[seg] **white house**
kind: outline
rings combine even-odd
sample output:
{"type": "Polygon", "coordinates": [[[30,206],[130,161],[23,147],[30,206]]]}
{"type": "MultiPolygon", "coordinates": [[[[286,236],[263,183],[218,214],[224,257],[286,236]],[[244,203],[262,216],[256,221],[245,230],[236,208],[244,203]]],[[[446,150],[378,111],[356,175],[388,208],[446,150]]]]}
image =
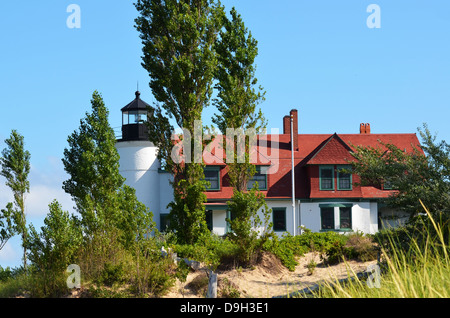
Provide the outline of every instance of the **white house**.
{"type": "MultiPolygon", "coordinates": [[[[369,124],[361,124],[357,134],[298,134],[297,110],[292,110],[289,115],[283,117],[283,134],[258,135],[254,155],[257,172],[249,184],[250,188],[257,180],[259,188],[264,194],[271,213],[275,232],[281,234],[287,232],[298,234],[301,225],[313,231],[336,231],[340,232],[359,231],[366,233],[376,233],[385,219],[388,225],[393,225],[404,216],[383,206],[380,201],[393,193],[388,187],[377,188],[354,185],[361,180],[356,174],[346,173],[343,169],[349,167],[348,160],[352,160],[351,152],[355,146],[382,146],[379,142],[392,143],[398,147],[412,152],[414,146],[420,146],[416,134],[375,134],[371,133],[369,124]]],[[[136,91],[136,98],[122,109],[122,138],[117,140],[116,146],[120,156],[120,172],[126,179],[126,183],[135,188],[138,197],[153,213],[158,229],[164,230],[169,212],[167,205],[173,200],[173,190],[170,184],[173,175],[162,170],[156,155],[158,150],[148,139],[145,122],[150,106],[140,99],[140,93],[136,91]]],[[[207,164],[204,177],[212,184],[207,193],[206,218],[209,229],[221,236],[227,233],[227,202],[233,194],[233,190],[228,181],[226,160],[221,148],[222,136],[217,136],[209,150],[204,152],[204,159],[207,164]]]]}

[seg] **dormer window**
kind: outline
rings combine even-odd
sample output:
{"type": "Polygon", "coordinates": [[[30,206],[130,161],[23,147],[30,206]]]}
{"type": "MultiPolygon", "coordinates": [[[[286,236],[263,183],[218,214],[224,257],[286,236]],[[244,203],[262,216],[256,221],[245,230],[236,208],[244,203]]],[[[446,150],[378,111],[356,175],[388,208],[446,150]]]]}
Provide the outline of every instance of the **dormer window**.
{"type": "Polygon", "coordinates": [[[321,190],[334,190],[334,166],[321,166],[319,169],[320,189],[321,190]]]}
{"type": "Polygon", "coordinates": [[[352,167],[348,166],[340,166],[338,167],[337,178],[338,190],[352,190],[352,175],[350,172],[352,167]]]}
{"type": "Polygon", "coordinates": [[[252,189],[255,183],[259,184],[258,185],[258,189],[261,190],[267,190],[267,168],[269,167],[261,166],[256,166],[256,171],[252,178],[248,181],[247,185],[247,189],[252,189]]]}
{"type": "Polygon", "coordinates": [[[205,178],[204,180],[210,183],[209,187],[207,187],[206,191],[216,191],[220,190],[220,167],[216,166],[208,166],[204,168],[204,174],[205,178]]]}

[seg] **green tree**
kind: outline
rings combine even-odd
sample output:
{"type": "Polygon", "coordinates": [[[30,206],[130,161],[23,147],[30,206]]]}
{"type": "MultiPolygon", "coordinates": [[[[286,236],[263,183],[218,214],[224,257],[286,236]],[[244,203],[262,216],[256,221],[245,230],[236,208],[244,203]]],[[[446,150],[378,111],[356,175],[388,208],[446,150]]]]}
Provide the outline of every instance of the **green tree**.
{"type": "Polygon", "coordinates": [[[239,247],[239,252],[238,259],[245,265],[251,264],[258,259],[264,244],[272,235],[272,225],[269,220],[271,211],[266,204],[264,195],[255,187],[247,192],[234,190],[233,198],[228,203],[227,209],[230,213],[231,218],[226,219],[230,226],[231,231],[228,235],[231,241],[235,242],[239,247]],[[263,219],[257,214],[260,209],[262,210],[263,219]]]}
{"type": "Polygon", "coordinates": [[[75,263],[78,250],[82,243],[82,235],[81,228],[78,224],[78,220],[74,217],[69,215],[68,211],[63,211],[61,206],[55,199],[49,206],[49,212],[44,221],[44,226],[42,226],[39,234],[32,224],[29,228],[29,238],[27,245],[30,252],[29,257],[30,261],[36,266],[42,280],[43,291],[44,295],[51,295],[62,290],[60,289],[65,287],[65,272],[68,265],[75,263]]]}
{"type": "MultiPolygon", "coordinates": [[[[256,113],[256,106],[263,101],[265,93],[260,85],[256,89],[257,82],[255,60],[258,54],[257,41],[252,36],[251,32],[246,28],[242,18],[233,7],[230,13],[231,19],[226,16],[223,17],[223,26],[218,40],[215,45],[218,61],[218,65],[215,75],[217,82],[215,87],[218,91],[217,98],[213,101],[219,112],[213,116],[212,122],[216,124],[223,135],[227,135],[227,130],[232,129],[244,135],[251,135],[262,131],[267,126],[261,109],[256,113]]],[[[231,185],[239,191],[247,191],[247,182],[255,172],[255,166],[249,162],[249,155],[251,151],[248,140],[244,142],[246,149],[240,149],[245,155],[244,160],[238,160],[238,140],[226,138],[224,143],[233,142],[234,158],[227,158],[228,173],[231,185]]]]}
{"type": "Polygon", "coordinates": [[[130,250],[134,243],[149,239],[152,233],[156,230],[156,226],[153,220],[153,213],[149,211],[145,205],[137,200],[135,189],[123,184],[118,193],[119,201],[119,209],[120,213],[118,222],[117,223],[117,227],[121,230],[122,234],[120,241],[125,248],[130,250]]]}
{"type": "Polygon", "coordinates": [[[264,200],[264,196],[258,189],[256,183],[254,188],[248,191],[247,187],[249,179],[253,176],[256,170],[254,163],[250,163],[250,153],[255,149],[251,149],[250,138],[256,138],[256,133],[262,132],[266,124],[261,109],[256,112],[256,107],[263,101],[265,93],[262,87],[257,85],[255,60],[258,54],[257,42],[246,27],[241,17],[233,7],[230,13],[230,18],[224,15],[222,28],[215,46],[219,63],[216,72],[217,83],[215,87],[218,91],[217,98],[213,101],[219,112],[215,114],[212,120],[226,137],[223,144],[232,143],[234,158],[227,158],[228,175],[231,185],[234,189],[233,195],[227,206],[232,219],[227,219],[230,225],[231,232],[228,237],[240,247],[239,260],[248,264],[257,259],[264,243],[271,234],[271,226],[269,222],[270,212],[264,200]],[[229,134],[230,130],[243,135],[231,138],[229,134]],[[245,136],[245,142],[238,142],[237,138],[241,138],[245,136]],[[263,220],[257,214],[262,208],[263,220]],[[239,151],[245,154],[243,159],[239,156],[239,151]]]}
{"type": "Polygon", "coordinates": [[[89,235],[99,229],[114,223],[118,216],[117,205],[117,190],[122,186],[124,179],[119,172],[119,156],[115,147],[115,134],[108,122],[109,113],[100,94],[96,90],[91,99],[92,112],[87,114],[80,122],[79,130],[68,137],[69,148],[65,148],[63,161],[64,167],[70,178],[63,182],[63,189],[71,195],[82,218],[82,224],[89,235]]]}
{"type": "MultiPolygon", "coordinates": [[[[11,132],[10,138],[6,139],[5,142],[7,147],[2,151],[2,157],[0,157],[0,163],[1,169],[0,174],[6,178],[6,185],[12,190],[14,198],[14,206],[10,203],[8,205],[6,210],[2,210],[2,214],[7,217],[7,223],[12,224],[9,217],[12,217],[14,229],[15,233],[22,234],[23,256],[24,269],[26,272],[27,266],[26,246],[25,248],[27,237],[26,221],[25,206],[25,194],[29,192],[30,188],[30,184],[28,180],[28,176],[30,171],[30,155],[29,151],[25,150],[24,143],[24,137],[15,130],[11,132]]],[[[9,236],[12,232],[5,231],[4,235],[9,236]]]]}
{"type": "Polygon", "coordinates": [[[425,213],[419,199],[423,201],[425,205],[434,215],[437,220],[444,218],[448,220],[450,216],[450,146],[444,141],[436,142],[436,137],[431,134],[428,128],[425,124],[423,129],[419,129],[422,141],[420,146],[415,144],[413,152],[407,152],[392,144],[380,142],[380,147],[357,147],[353,155],[356,159],[353,163],[354,172],[360,176],[362,185],[371,185],[379,188],[388,185],[395,190],[385,203],[398,210],[407,212],[413,217],[420,213],[425,213]]]}
{"type": "Polygon", "coordinates": [[[122,236],[120,240],[126,247],[137,237],[141,237],[144,226],[151,226],[152,215],[144,205],[137,200],[134,190],[124,184],[124,179],[119,172],[119,155],[115,146],[115,137],[113,129],[109,126],[108,117],[109,113],[100,94],[95,90],[91,101],[92,113],[86,113],[86,117],[81,120],[79,130],[68,137],[69,148],[65,148],[63,161],[64,167],[70,178],[62,183],[64,190],[71,195],[76,204],[76,208],[80,215],[84,232],[91,240],[95,233],[107,232],[111,229],[120,229],[122,236]]]}
{"type": "MultiPolygon", "coordinates": [[[[150,87],[157,102],[155,116],[149,118],[150,134],[149,139],[160,149],[158,156],[165,168],[174,173],[174,201],[171,205],[171,226],[175,228],[180,240],[191,243],[198,238],[198,232],[206,232],[204,203],[206,199],[200,188],[205,188],[202,159],[187,158],[183,164],[175,162],[171,156],[173,145],[171,135],[174,130],[168,119],[173,118],[178,127],[185,129],[193,136],[195,125],[201,120],[203,109],[209,105],[213,89],[212,85],[217,61],[213,47],[220,29],[223,8],[213,0],[138,0],[135,5],[140,15],[135,21],[143,46],[143,67],[148,71],[150,78],[150,87]],[[195,195],[188,198],[187,194],[195,195]]],[[[187,146],[194,150],[194,137],[187,146]]]]}
{"type": "Polygon", "coordinates": [[[2,209],[0,213],[0,251],[5,246],[9,239],[15,235],[15,231],[14,227],[13,218],[12,218],[14,214],[13,205],[12,203],[8,203],[6,209],[2,209]]]}

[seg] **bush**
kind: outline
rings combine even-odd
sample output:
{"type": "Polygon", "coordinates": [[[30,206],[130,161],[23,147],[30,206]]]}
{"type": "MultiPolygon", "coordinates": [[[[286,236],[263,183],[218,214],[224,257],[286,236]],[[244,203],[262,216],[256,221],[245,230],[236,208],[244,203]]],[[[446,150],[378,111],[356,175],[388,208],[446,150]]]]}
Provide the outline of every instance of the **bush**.
{"type": "Polygon", "coordinates": [[[353,234],[349,236],[345,247],[349,249],[347,253],[346,257],[350,259],[356,259],[363,262],[374,260],[376,259],[378,254],[378,250],[374,243],[373,239],[371,237],[357,234],[353,234]]]}
{"type": "Polygon", "coordinates": [[[123,263],[121,262],[117,264],[113,264],[109,262],[108,262],[104,264],[104,267],[102,271],[97,279],[97,283],[106,285],[107,286],[111,287],[115,284],[122,284],[127,281],[126,273],[125,268],[123,263]]]}
{"type": "Polygon", "coordinates": [[[241,191],[235,190],[231,199],[228,203],[227,211],[234,216],[230,219],[226,219],[230,226],[231,231],[227,235],[232,242],[238,247],[233,256],[235,262],[244,267],[249,267],[256,263],[260,258],[263,245],[270,237],[274,235],[272,229],[272,224],[270,220],[271,211],[265,202],[264,195],[255,187],[248,191],[241,191]],[[261,219],[258,212],[261,208],[263,218],[261,219]],[[261,233],[258,229],[260,228],[264,229],[261,233]]]}
{"type": "Polygon", "coordinates": [[[221,238],[216,235],[212,234],[204,237],[204,239],[193,245],[181,244],[175,244],[173,247],[174,252],[176,252],[179,257],[186,258],[204,263],[211,268],[214,269],[218,268],[220,265],[225,266],[231,263],[235,263],[237,256],[236,256],[239,252],[239,246],[231,241],[227,238],[221,238]]]}
{"type": "Polygon", "coordinates": [[[0,282],[5,282],[9,279],[12,278],[13,273],[9,267],[6,267],[4,270],[0,265],[0,282]]]}
{"type": "Polygon", "coordinates": [[[293,271],[298,264],[296,257],[302,256],[306,253],[312,251],[318,252],[325,261],[329,264],[335,264],[345,259],[359,259],[364,261],[376,258],[377,252],[373,247],[373,243],[371,239],[360,234],[343,235],[332,231],[316,233],[306,230],[304,234],[296,236],[286,233],[280,238],[275,237],[264,245],[264,249],[276,255],[289,270],[293,271]]]}
{"type": "Polygon", "coordinates": [[[303,241],[304,237],[300,236],[293,236],[288,233],[284,233],[281,239],[275,236],[270,240],[265,243],[264,249],[272,253],[279,258],[283,265],[287,267],[289,270],[294,271],[298,263],[295,258],[303,255],[310,250],[309,246],[303,241]]]}

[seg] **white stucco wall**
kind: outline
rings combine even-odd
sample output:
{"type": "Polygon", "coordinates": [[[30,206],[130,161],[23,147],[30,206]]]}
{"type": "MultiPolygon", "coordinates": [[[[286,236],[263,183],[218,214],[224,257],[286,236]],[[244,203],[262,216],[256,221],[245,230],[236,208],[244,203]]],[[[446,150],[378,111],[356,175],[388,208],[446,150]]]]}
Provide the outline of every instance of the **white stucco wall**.
{"type": "MultiPolygon", "coordinates": [[[[352,215],[352,227],[353,231],[361,231],[365,233],[372,234],[376,233],[378,230],[378,224],[377,219],[378,211],[376,202],[338,202],[344,204],[352,204],[351,217],[352,215]]],[[[319,232],[321,229],[321,225],[320,204],[333,204],[336,202],[331,201],[327,202],[309,202],[301,203],[300,209],[301,211],[301,224],[307,228],[314,232],[319,232]]],[[[334,207],[335,224],[335,228],[339,230],[339,207],[334,207]]]]}
{"type": "Polygon", "coordinates": [[[173,180],[173,178],[172,174],[165,172],[160,172],[159,175],[159,181],[160,203],[160,212],[163,213],[169,213],[170,211],[167,207],[167,205],[173,201],[173,188],[171,184],[173,180]]]}
{"type": "Polygon", "coordinates": [[[213,233],[218,234],[216,235],[222,236],[226,234],[226,229],[227,227],[225,219],[226,219],[226,211],[224,210],[214,210],[213,213],[213,233]]]}
{"type": "MultiPolygon", "coordinates": [[[[266,202],[269,209],[276,208],[286,208],[286,231],[281,232],[274,232],[280,236],[287,231],[288,232],[293,233],[292,203],[291,201],[270,201],[270,200],[266,202]]],[[[225,210],[213,210],[213,232],[216,234],[221,236],[226,234],[227,229],[227,225],[225,220],[227,215],[225,210]]],[[[296,223],[298,228],[299,221],[298,217],[299,213],[297,203],[296,204],[296,223]]],[[[261,208],[258,212],[258,216],[260,217],[261,221],[264,221],[263,211],[261,208]]],[[[273,221],[273,216],[272,211],[269,219],[269,223],[273,221]]],[[[261,232],[265,229],[262,227],[257,229],[261,232]]],[[[297,230],[297,234],[299,234],[299,230],[297,230]]]]}

